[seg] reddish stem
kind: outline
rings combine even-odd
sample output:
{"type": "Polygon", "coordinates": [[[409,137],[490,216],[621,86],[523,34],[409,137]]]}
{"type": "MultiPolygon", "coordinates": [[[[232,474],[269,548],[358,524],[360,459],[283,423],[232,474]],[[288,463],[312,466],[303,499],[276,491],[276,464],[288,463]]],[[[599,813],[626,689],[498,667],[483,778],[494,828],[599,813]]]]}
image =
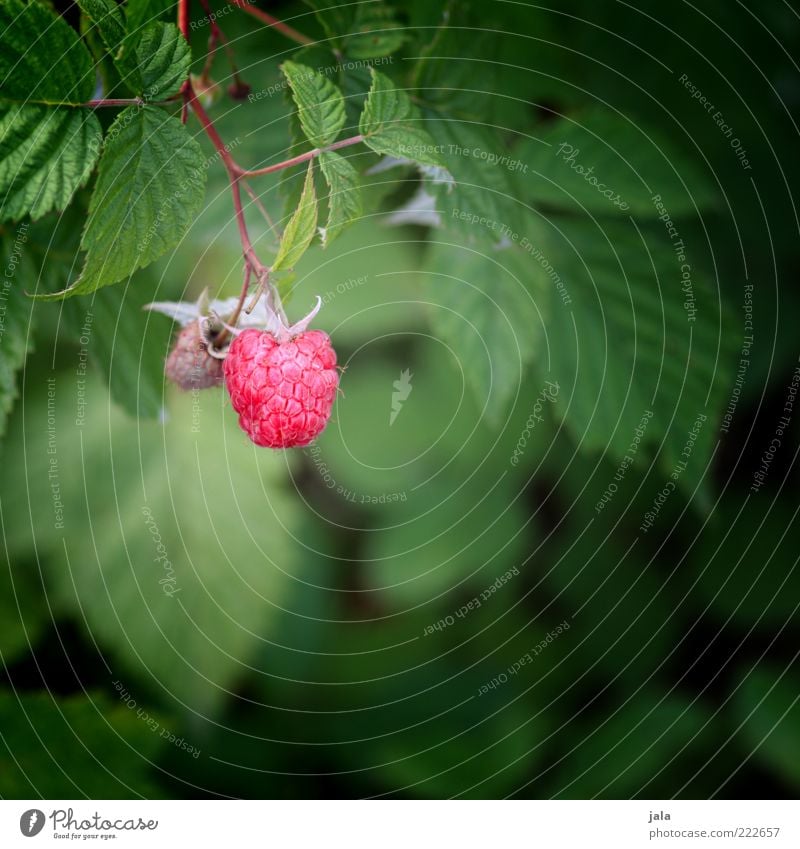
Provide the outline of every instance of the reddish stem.
{"type": "Polygon", "coordinates": [[[324,152],[332,151],[359,143],[363,141],[363,136],[360,134],[333,143],[323,148],[317,148],[292,158],[264,168],[251,170],[239,170],[239,175],[247,178],[264,175],[296,165],[301,164],[315,158],[324,152]]]}
{"type": "Polygon", "coordinates": [[[243,86],[242,81],[239,76],[239,71],[234,52],[227,37],[221,28],[212,17],[213,13],[207,0],[199,0],[208,18],[210,29],[208,55],[202,73],[202,77],[205,82],[210,74],[211,67],[218,45],[222,44],[227,56],[234,82],[238,86],[243,86]]]}
{"type": "Polygon", "coordinates": [[[233,4],[243,11],[261,21],[269,27],[273,28],[297,43],[304,45],[313,44],[313,40],[271,15],[253,6],[246,0],[232,0],[233,4]]]}
{"type": "MultiPolygon", "coordinates": [[[[189,42],[189,0],[178,0],[177,23],[180,31],[187,42],[189,42]]],[[[181,121],[184,125],[188,117],[189,93],[189,80],[187,79],[182,88],[181,93],[183,97],[183,102],[181,110],[181,121]]]]}

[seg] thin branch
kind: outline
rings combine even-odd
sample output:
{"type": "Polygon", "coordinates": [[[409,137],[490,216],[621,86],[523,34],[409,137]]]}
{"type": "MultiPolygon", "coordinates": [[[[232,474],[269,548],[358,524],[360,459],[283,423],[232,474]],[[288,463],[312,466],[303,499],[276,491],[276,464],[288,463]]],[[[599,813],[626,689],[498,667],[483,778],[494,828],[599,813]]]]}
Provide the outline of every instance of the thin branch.
{"type": "Polygon", "coordinates": [[[261,201],[254,191],[246,181],[242,180],[242,185],[249,196],[258,209],[262,216],[265,219],[271,231],[275,229],[275,225],[261,201]]]}
{"type": "Polygon", "coordinates": [[[313,40],[271,15],[253,6],[246,0],[232,0],[233,5],[264,23],[269,27],[273,28],[280,32],[288,38],[302,45],[314,44],[313,40]]]}
{"type": "Polygon", "coordinates": [[[324,152],[334,151],[342,148],[360,143],[364,140],[364,136],[360,134],[333,143],[323,148],[317,148],[292,158],[264,168],[251,170],[239,170],[239,176],[247,178],[264,175],[294,166],[308,161],[317,157],[324,152]]]}
{"type": "MultiPolygon", "coordinates": [[[[186,41],[190,43],[189,32],[189,0],[178,0],[178,5],[177,18],[178,28],[186,41]]],[[[184,83],[181,92],[183,99],[181,111],[181,121],[184,125],[188,118],[189,92],[190,83],[188,79],[184,83]]]]}
{"type": "Polygon", "coordinates": [[[123,107],[133,105],[142,106],[146,103],[142,98],[120,99],[112,98],[110,99],[97,99],[88,101],[82,104],[85,107],[91,108],[114,107],[123,107]]]}

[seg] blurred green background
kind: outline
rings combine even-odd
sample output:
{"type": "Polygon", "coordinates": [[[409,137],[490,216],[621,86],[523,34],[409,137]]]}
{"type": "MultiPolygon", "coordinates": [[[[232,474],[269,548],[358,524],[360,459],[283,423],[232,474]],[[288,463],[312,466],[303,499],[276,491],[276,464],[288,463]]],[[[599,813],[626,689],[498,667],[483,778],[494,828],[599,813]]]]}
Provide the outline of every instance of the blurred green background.
{"type": "MultiPolygon", "coordinates": [[[[236,293],[242,268],[224,172],[212,161],[205,210],[175,254],[123,284],[59,304],[26,302],[22,291],[63,286],[80,228],[80,208],[30,228],[15,289],[31,347],[2,444],[0,612],[0,795],[4,797],[743,797],[791,798],[800,791],[796,456],[800,407],[793,407],[760,487],[753,485],[798,383],[798,138],[800,15],[790,3],[624,4],[573,0],[547,5],[408,1],[392,8],[315,12],[300,3],[268,6],[321,44],[302,50],[235,11],[220,18],[256,97],[251,103],[220,99],[211,112],[239,161],[255,167],[287,156],[290,103],[275,87],[285,58],[333,70],[355,114],[369,83],[365,69],[335,56],[376,58],[393,41],[380,69],[411,92],[457,183],[444,185],[406,165],[372,171],[379,159],[365,149],[352,148],[351,162],[365,175],[365,217],[329,249],[312,248],[298,268],[287,310],[299,318],[320,294],[326,303],[315,325],[330,333],[344,369],[332,423],[312,448],[276,453],[256,448],[242,435],[223,389],[184,395],[164,386],[161,371],[173,328],[166,318],[141,311],[147,301],[236,293]],[[375,33],[375,46],[332,40],[323,24],[375,33]],[[407,369],[411,388],[392,423],[393,396],[407,369]],[[592,172],[626,207],[612,202],[577,166],[592,172]]],[[[253,184],[278,222],[298,175],[253,184]]],[[[275,237],[249,207],[259,249],[268,254],[275,237]]],[[[196,56],[204,50],[207,28],[192,30],[196,56]]],[[[214,76],[229,84],[221,57],[214,76]]]]}

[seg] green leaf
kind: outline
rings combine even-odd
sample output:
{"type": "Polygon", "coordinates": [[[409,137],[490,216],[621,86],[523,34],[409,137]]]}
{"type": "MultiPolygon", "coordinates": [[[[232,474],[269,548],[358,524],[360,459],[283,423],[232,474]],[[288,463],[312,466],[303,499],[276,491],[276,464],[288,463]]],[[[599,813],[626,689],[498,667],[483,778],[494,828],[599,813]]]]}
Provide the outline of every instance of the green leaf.
{"type": "Polygon", "coordinates": [[[114,799],[136,797],[152,798],[161,795],[157,785],[150,776],[151,760],[163,743],[160,732],[137,715],[136,703],[132,709],[122,701],[98,692],[78,696],[58,697],[49,692],[20,693],[0,690],[0,726],[4,745],[0,745],[0,796],[6,799],[41,798],[73,798],[114,799]]]}
{"type": "Polygon", "coordinates": [[[0,196],[2,200],[2,220],[19,219],[28,215],[35,220],[54,209],[63,210],[69,203],[75,191],[86,182],[96,163],[102,140],[101,126],[93,112],[61,107],[54,108],[41,105],[21,105],[0,103],[0,138],[2,145],[0,164],[0,196]]]}
{"type": "Polygon", "coordinates": [[[526,367],[537,353],[543,353],[549,298],[539,276],[530,268],[526,258],[516,246],[488,255],[479,251],[447,243],[432,244],[426,267],[425,284],[436,304],[451,304],[453,309],[437,308],[429,313],[435,334],[453,349],[479,404],[485,407],[490,421],[499,422],[513,396],[520,391],[527,392],[532,407],[541,387],[525,384],[526,367]]]}
{"type": "Polygon", "coordinates": [[[354,59],[376,58],[386,56],[400,48],[406,40],[405,30],[397,20],[395,10],[381,0],[349,4],[339,4],[331,0],[304,0],[314,11],[328,39],[339,51],[354,59]]]}
{"type": "Polygon", "coordinates": [[[91,99],[95,86],[94,64],[88,51],[66,21],[39,2],[24,3],[19,0],[1,0],[0,5],[0,31],[3,35],[3,46],[0,52],[0,86],[2,99],[20,101],[28,104],[34,102],[79,104],[91,99]]]}
{"type": "Polygon", "coordinates": [[[163,100],[179,92],[188,75],[191,62],[191,47],[175,25],[159,22],[145,26],[142,32],[135,50],[135,65],[138,78],[138,91],[145,101],[163,100]]]}
{"type": "Polygon", "coordinates": [[[688,492],[692,493],[704,474],[717,438],[716,434],[731,363],[730,341],[718,321],[727,314],[697,268],[691,269],[690,292],[683,292],[681,261],[661,225],[645,231],[629,223],[605,221],[602,228],[583,219],[562,218],[548,230],[543,220],[530,219],[523,234],[532,272],[545,273],[553,301],[548,329],[550,359],[548,372],[564,386],[555,408],[584,451],[607,451],[612,459],[622,461],[647,410],[651,412],[641,444],[657,449],[663,471],[688,492]],[[688,443],[689,454],[681,459],[688,443]]]}
{"type": "Polygon", "coordinates": [[[343,41],[345,54],[354,59],[367,59],[387,56],[398,50],[407,39],[406,30],[396,19],[396,14],[393,8],[380,1],[357,4],[351,27],[343,41]]]}
{"type": "Polygon", "coordinates": [[[85,350],[92,364],[99,369],[108,384],[112,398],[131,415],[140,418],[158,418],[164,414],[164,360],[168,349],[172,328],[143,310],[144,305],[156,299],[159,286],[158,277],[141,271],[129,285],[100,288],[90,295],[72,299],[67,302],[62,330],[64,336],[74,341],[80,350],[85,350]]]}
{"type": "Polygon", "coordinates": [[[422,120],[405,91],[396,88],[389,78],[372,68],[372,85],[359,124],[359,131],[364,137],[364,143],[376,152],[433,166],[442,167],[444,163],[431,136],[420,124],[422,120]]]}
{"type": "Polygon", "coordinates": [[[290,85],[302,128],[309,141],[316,147],[324,147],[335,140],[345,123],[344,101],[341,91],[329,80],[321,74],[308,67],[287,61],[281,67],[283,73],[290,85]]]}
{"type": "MultiPolygon", "coordinates": [[[[416,491],[413,498],[390,505],[395,522],[377,534],[370,534],[365,543],[364,556],[369,564],[366,580],[379,597],[397,610],[407,610],[418,605],[452,598],[457,594],[466,596],[490,586],[500,575],[513,580],[506,572],[524,559],[528,541],[524,532],[530,517],[522,507],[513,488],[501,485],[494,488],[488,498],[483,480],[474,478],[458,488],[458,498],[453,497],[453,478],[436,481],[416,491]]],[[[395,429],[403,423],[401,408],[395,429]]]]}
{"type": "Polygon", "coordinates": [[[734,714],[742,727],[739,733],[746,744],[746,750],[767,767],[785,777],[795,789],[800,788],[800,702],[797,665],[790,665],[785,669],[780,669],[774,664],[762,665],[743,673],[736,685],[733,696],[734,714]]]}
{"type": "Polygon", "coordinates": [[[318,214],[318,204],[314,185],[313,168],[313,160],[311,160],[308,167],[302,193],[299,204],[288,224],[282,237],[277,255],[272,265],[273,270],[289,269],[294,267],[310,245],[316,230],[318,214]]]}
{"type": "Polygon", "coordinates": [[[140,35],[144,27],[160,20],[173,20],[175,16],[175,10],[176,4],[175,0],[127,0],[126,7],[127,33],[135,39],[140,35]]]}
{"type": "Polygon", "coordinates": [[[458,239],[472,245],[505,243],[510,239],[509,235],[520,231],[520,204],[516,197],[519,190],[511,169],[492,163],[488,154],[497,152],[498,140],[490,129],[466,122],[451,120],[431,120],[428,126],[447,170],[452,176],[454,182],[444,180],[429,187],[436,197],[436,206],[440,213],[444,228],[458,235],[458,239]]]}
{"type": "Polygon", "coordinates": [[[105,47],[112,56],[116,55],[126,35],[125,21],[122,9],[114,0],[78,0],[78,4],[84,14],[99,32],[105,47]]]}
{"type": "Polygon", "coordinates": [[[2,482],[3,508],[12,507],[9,523],[28,525],[41,560],[52,604],[62,613],[73,614],[99,645],[121,680],[147,682],[151,691],[181,710],[203,712],[221,707],[235,681],[262,663],[265,675],[269,668],[268,652],[259,660],[276,613],[281,606],[301,549],[295,540],[296,506],[285,487],[285,459],[277,452],[258,450],[242,433],[220,389],[172,394],[167,422],[135,421],[113,406],[101,382],[90,378],[81,386],[76,375],[65,373],[56,384],[55,426],[60,492],[64,507],[63,530],[54,531],[49,466],[45,384],[27,393],[25,418],[13,444],[30,446],[30,463],[15,463],[2,482]],[[84,391],[85,404],[78,414],[76,390],[84,391]],[[113,521],[97,523],[97,515],[111,511],[113,521]]]}
{"type": "Polygon", "coordinates": [[[159,108],[146,106],[141,108],[130,107],[121,113],[108,131],[81,245],[87,253],[84,269],[78,280],[66,291],[41,297],[51,299],[88,293],[127,278],[136,270],[149,264],[180,241],[202,206],[206,176],[201,148],[180,122],[159,108]]]}
{"type": "Polygon", "coordinates": [[[0,283],[0,437],[5,431],[7,418],[17,396],[17,373],[24,363],[29,349],[33,322],[32,301],[24,295],[27,288],[33,289],[34,274],[26,244],[29,238],[28,225],[23,222],[14,234],[10,233],[0,237],[0,247],[5,264],[4,275],[0,283]]]}
{"type": "Polygon", "coordinates": [[[325,152],[319,155],[320,166],[329,188],[328,211],[327,223],[322,233],[322,245],[326,248],[349,224],[361,217],[363,209],[357,172],[347,159],[335,152],[325,152]]]}
{"type": "Polygon", "coordinates": [[[660,131],[604,108],[597,107],[570,118],[563,118],[548,125],[539,138],[526,140],[514,153],[527,167],[521,183],[528,200],[573,210],[578,207],[600,215],[633,215],[655,219],[663,213],[652,199],[657,196],[670,216],[691,214],[717,206],[717,196],[709,177],[675,141],[660,131]]]}

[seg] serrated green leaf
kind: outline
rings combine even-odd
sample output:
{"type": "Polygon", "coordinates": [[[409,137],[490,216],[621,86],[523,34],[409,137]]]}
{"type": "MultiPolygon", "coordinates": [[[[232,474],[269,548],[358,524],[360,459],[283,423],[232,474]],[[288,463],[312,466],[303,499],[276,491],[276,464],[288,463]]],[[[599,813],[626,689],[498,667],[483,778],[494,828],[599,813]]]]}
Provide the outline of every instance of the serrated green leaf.
{"type": "Polygon", "coordinates": [[[551,372],[564,386],[555,409],[584,450],[607,451],[614,460],[622,460],[646,411],[653,412],[641,443],[658,449],[661,467],[667,475],[677,470],[687,443],[691,443],[686,468],[678,471],[675,482],[691,493],[705,473],[716,440],[717,424],[731,364],[729,343],[719,327],[720,303],[697,269],[692,270],[690,293],[682,291],[681,263],[661,228],[644,231],[629,223],[605,221],[602,228],[583,219],[562,218],[548,231],[541,219],[531,219],[524,232],[532,273],[545,273],[554,298],[548,330],[551,372]]]}
{"type": "Polygon", "coordinates": [[[311,68],[288,61],[282,64],[282,71],[290,85],[302,128],[309,141],[316,147],[324,147],[334,141],[344,125],[345,119],[345,111],[342,93],[330,80],[311,68]]]}
{"type": "Polygon", "coordinates": [[[313,239],[316,230],[318,215],[318,203],[314,186],[313,159],[308,166],[302,194],[299,203],[283,234],[277,255],[272,265],[272,270],[292,269],[305,252],[313,239]]]}
{"type": "Polygon", "coordinates": [[[428,125],[446,168],[454,182],[429,180],[430,190],[436,197],[436,207],[440,212],[443,227],[468,244],[495,244],[507,241],[507,233],[519,231],[520,205],[516,197],[518,187],[513,171],[489,161],[489,153],[499,158],[502,154],[497,151],[498,140],[489,128],[454,120],[431,120],[428,125]],[[484,223],[477,226],[474,222],[482,219],[484,223]]]}
{"type": "Polygon", "coordinates": [[[146,106],[141,108],[130,107],[121,113],[108,131],[81,245],[88,255],[81,276],[70,288],[62,292],[40,297],[51,299],[88,293],[127,278],[136,270],[147,265],[180,241],[202,206],[207,173],[201,149],[182,124],[159,108],[146,106]]]}
{"type": "Polygon", "coordinates": [[[0,748],[0,796],[6,799],[35,798],[76,798],[115,799],[136,796],[151,798],[160,795],[157,785],[150,776],[150,760],[164,743],[161,737],[137,713],[135,700],[133,708],[105,693],[91,692],[85,695],[61,697],[49,692],[22,693],[3,689],[0,693],[0,724],[3,744],[0,748]]]}
{"type": "Polygon", "coordinates": [[[78,4],[85,16],[98,31],[107,50],[112,56],[116,55],[126,35],[125,21],[122,9],[114,0],[78,0],[78,4]]]}
{"type": "Polygon", "coordinates": [[[357,172],[347,159],[337,153],[331,151],[320,154],[319,159],[321,169],[329,188],[328,209],[328,220],[323,232],[322,244],[325,248],[350,224],[358,219],[362,213],[362,201],[357,172]]]}
{"type": "Polygon", "coordinates": [[[0,98],[27,103],[79,104],[91,99],[95,86],[94,64],[89,52],[66,21],[38,2],[24,3],[19,0],[3,0],[0,4],[0,31],[3,37],[3,45],[0,51],[0,98]]]}
{"type": "Polygon", "coordinates": [[[144,27],[135,50],[135,64],[138,77],[138,91],[145,101],[163,100],[179,92],[188,75],[191,62],[191,49],[188,42],[174,24],[158,22],[144,27]]]}
{"type": "Polygon", "coordinates": [[[164,359],[169,346],[171,330],[167,323],[156,319],[142,308],[157,298],[159,279],[153,275],[146,279],[148,272],[140,272],[130,284],[102,288],[87,296],[67,301],[61,332],[64,338],[73,340],[79,346],[90,316],[90,330],[85,347],[91,362],[104,376],[113,399],[131,415],[140,418],[158,418],[164,414],[164,359]]]}
{"type": "Polygon", "coordinates": [[[176,5],[176,0],[127,0],[126,7],[127,32],[129,36],[138,37],[145,26],[161,20],[174,19],[174,12],[176,5]]]}
{"type": "Polygon", "coordinates": [[[354,59],[367,59],[387,56],[398,50],[407,39],[405,28],[397,21],[394,9],[381,1],[357,4],[351,27],[343,41],[345,54],[354,59]]]}
{"type": "Polygon", "coordinates": [[[529,268],[524,255],[515,247],[488,255],[478,251],[446,243],[433,244],[426,265],[425,286],[435,292],[435,303],[453,304],[453,310],[439,308],[432,311],[430,317],[436,335],[455,351],[465,376],[480,406],[485,407],[488,418],[495,423],[501,421],[511,399],[518,392],[528,393],[531,408],[541,387],[524,383],[526,368],[536,354],[542,352],[549,297],[539,277],[529,268]]]}
{"type": "Polygon", "coordinates": [[[405,91],[398,89],[388,77],[371,68],[372,84],[359,124],[360,133],[364,136],[364,143],[376,152],[433,166],[444,167],[444,163],[431,136],[421,125],[422,120],[405,91]]]}
{"type": "Polygon", "coordinates": [[[604,108],[597,107],[570,118],[563,118],[547,125],[545,131],[535,139],[527,139],[513,154],[528,166],[520,184],[527,199],[572,210],[582,208],[600,215],[632,215],[656,219],[661,213],[653,199],[656,195],[671,216],[691,214],[714,207],[718,201],[713,184],[695,162],[663,132],[604,108]]]}
{"type": "Polygon", "coordinates": [[[30,299],[24,295],[26,288],[32,288],[33,271],[27,245],[29,237],[28,224],[21,224],[15,233],[4,234],[0,238],[0,246],[5,267],[4,276],[0,282],[0,437],[5,431],[7,418],[17,396],[17,373],[25,361],[29,348],[33,317],[30,299]]]}
{"type": "Polygon", "coordinates": [[[0,162],[0,216],[2,220],[19,219],[27,215],[35,220],[54,209],[63,210],[70,201],[76,189],[85,183],[93,169],[99,154],[102,138],[100,123],[93,112],[61,107],[0,103],[0,140],[2,147],[0,162]]]}
{"type": "Polygon", "coordinates": [[[402,26],[397,20],[395,11],[381,0],[348,4],[339,4],[330,0],[304,0],[313,9],[330,43],[341,52],[354,59],[376,58],[388,55],[400,48],[407,38],[402,26]]]}

